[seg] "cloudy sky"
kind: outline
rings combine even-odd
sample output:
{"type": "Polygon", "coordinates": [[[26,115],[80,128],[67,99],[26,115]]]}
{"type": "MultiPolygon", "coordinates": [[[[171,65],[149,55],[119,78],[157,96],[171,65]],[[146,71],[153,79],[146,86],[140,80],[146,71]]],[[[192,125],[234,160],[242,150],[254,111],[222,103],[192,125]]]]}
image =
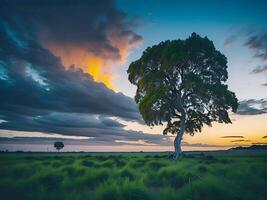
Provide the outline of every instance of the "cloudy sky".
{"type": "Polygon", "coordinates": [[[237,114],[231,114],[232,124],[213,124],[213,128],[205,127],[202,132],[194,136],[184,135],[183,150],[208,149],[223,149],[235,146],[267,143],[267,29],[266,18],[267,2],[258,0],[250,1],[187,1],[135,0],[131,1],[93,0],[2,0],[0,7],[0,150],[12,150],[53,151],[53,141],[62,140],[66,145],[65,151],[149,151],[172,150],[173,135],[162,136],[163,127],[149,128],[144,124],[133,99],[136,88],[128,82],[126,70],[131,62],[139,58],[147,47],[168,39],[186,39],[193,31],[214,41],[215,47],[228,57],[229,88],[237,94],[240,106],[237,114]]]}

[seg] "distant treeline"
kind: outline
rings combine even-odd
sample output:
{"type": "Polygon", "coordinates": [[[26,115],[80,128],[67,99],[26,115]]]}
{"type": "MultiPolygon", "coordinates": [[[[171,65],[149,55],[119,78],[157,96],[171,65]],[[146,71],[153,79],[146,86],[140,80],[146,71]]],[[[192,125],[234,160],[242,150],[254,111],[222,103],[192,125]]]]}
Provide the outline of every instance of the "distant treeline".
{"type": "Polygon", "coordinates": [[[231,148],[231,150],[248,150],[255,149],[257,150],[262,149],[260,150],[264,149],[267,150],[267,145],[251,145],[253,146],[246,147],[242,147],[242,146],[231,148]]]}

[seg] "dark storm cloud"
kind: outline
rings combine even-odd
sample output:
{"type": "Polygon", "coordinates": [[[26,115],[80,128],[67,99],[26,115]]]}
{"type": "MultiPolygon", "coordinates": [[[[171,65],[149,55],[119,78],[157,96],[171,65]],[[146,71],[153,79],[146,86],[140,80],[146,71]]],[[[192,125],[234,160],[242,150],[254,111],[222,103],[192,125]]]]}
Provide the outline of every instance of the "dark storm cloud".
{"type": "Polygon", "coordinates": [[[132,98],[127,97],[121,93],[117,93],[107,88],[104,84],[95,82],[92,77],[81,70],[75,69],[74,66],[67,69],[62,65],[61,60],[44,47],[35,33],[35,27],[31,26],[24,26],[25,24],[19,20],[13,21],[4,17],[2,12],[0,16],[0,120],[5,120],[0,122],[0,129],[49,133],[56,133],[64,135],[77,135],[94,137],[94,142],[100,141],[114,141],[119,139],[128,140],[135,140],[142,139],[155,142],[161,142],[161,136],[152,136],[142,133],[131,131],[126,131],[123,129],[124,125],[118,122],[114,117],[126,120],[141,122],[141,119],[137,107],[132,98]]]}
{"type": "Polygon", "coordinates": [[[102,114],[121,117],[126,119],[137,120],[140,118],[134,101],[121,93],[116,93],[106,88],[104,84],[96,83],[90,75],[84,73],[80,70],[77,70],[72,67],[67,71],[61,63],[59,58],[55,56],[47,49],[43,48],[37,39],[27,36],[31,34],[31,29],[22,28],[18,31],[19,25],[13,26],[2,19],[0,21],[0,71],[6,76],[0,76],[0,90],[1,94],[0,98],[1,104],[0,103],[1,113],[19,115],[36,116],[42,114],[47,114],[51,112],[83,113],[102,114]]]}
{"type": "Polygon", "coordinates": [[[223,136],[220,138],[244,138],[244,136],[223,136]]]}
{"type": "Polygon", "coordinates": [[[8,129],[17,130],[32,131],[51,132],[65,134],[72,134],[67,131],[68,130],[73,130],[77,129],[84,130],[86,136],[87,134],[86,129],[101,128],[102,129],[121,128],[125,126],[115,120],[110,119],[106,117],[101,117],[97,115],[78,113],[62,113],[50,112],[49,114],[41,115],[33,117],[29,117],[21,116],[23,117],[16,116],[5,119],[10,121],[2,122],[0,126],[3,129],[8,129]],[[11,119],[16,118],[16,121],[11,119]],[[62,130],[67,130],[65,131],[65,132],[62,130]]]}
{"type": "Polygon", "coordinates": [[[120,93],[116,93],[108,89],[102,84],[94,82],[91,76],[80,71],[72,69],[66,70],[60,63],[59,59],[55,57],[47,50],[39,46],[32,47],[26,47],[22,49],[4,49],[4,42],[2,41],[1,49],[5,51],[1,53],[2,63],[1,67],[7,72],[8,80],[1,79],[0,89],[1,95],[0,99],[1,103],[1,113],[20,115],[35,116],[52,112],[69,112],[99,114],[103,114],[125,118],[127,119],[138,120],[139,116],[136,106],[132,99],[120,93]],[[41,84],[33,78],[34,74],[29,74],[28,69],[34,68],[38,74],[40,74],[45,81],[46,85],[41,84]]]}
{"type": "Polygon", "coordinates": [[[132,30],[135,25],[135,21],[127,16],[127,14],[117,8],[113,0],[30,0],[7,0],[1,2],[0,12],[3,17],[13,23],[20,23],[25,22],[23,25],[29,26],[34,25],[36,35],[45,43],[49,42],[51,44],[68,48],[69,46],[74,47],[79,47],[100,57],[112,59],[120,59],[119,46],[111,41],[119,38],[120,42],[127,46],[136,44],[143,40],[141,36],[137,34],[132,30]]]}
{"type": "Polygon", "coordinates": [[[263,99],[255,100],[257,99],[250,99],[248,100],[240,101],[239,104],[238,111],[237,109],[237,114],[242,115],[255,115],[267,113],[267,100],[263,99]]]}

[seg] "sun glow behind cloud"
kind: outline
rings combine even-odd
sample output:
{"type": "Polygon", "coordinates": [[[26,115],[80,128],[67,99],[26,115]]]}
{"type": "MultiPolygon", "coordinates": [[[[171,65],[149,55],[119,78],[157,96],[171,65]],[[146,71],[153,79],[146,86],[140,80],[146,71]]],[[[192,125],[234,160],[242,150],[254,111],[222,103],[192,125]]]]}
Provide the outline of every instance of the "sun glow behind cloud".
{"type": "Polygon", "coordinates": [[[48,48],[56,55],[59,56],[64,66],[67,68],[74,65],[76,67],[74,68],[79,68],[83,70],[85,72],[91,75],[96,82],[101,82],[105,84],[108,88],[113,89],[114,89],[112,85],[111,86],[112,75],[109,69],[109,63],[104,61],[101,57],[97,56],[96,56],[91,53],[86,52],[83,48],[76,47],[66,48],[52,44],[47,44],[48,48]]]}
{"type": "MultiPolygon", "coordinates": [[[[119,77],[116,73],[117,69],[115,68],[125,62],[128,54],[130,50],[136,47],[143,42],[143,37],[134,31],[139,23],[137,17],[131,16],[126,13],[117,6],[115,1],[108,1],[104,0],[94,1],[93,6],[91,1],[82,1],[84,0],[71,1],[66,4],[63,0],[56,1],[50,0],[46,1],[38,0],[34,3],[31,1],[20,2],[15,0],[10,2],[5,2],[5,6],[1,7],[1,16],[14,16],[16,23],[23,27],[27,27],[27,38],[29,34],[28,32],[31,31],[41,45],[49,49],[55,55],[61,58],[63,65],[68,69],[72,64],[77,68],[81,69],[85,72],[92,75],[95,81],[104,83],[108,88],[115,89],[111,83],[113,79],[119,77]],[[24,19],[18,21],[15,19],[24,19]]],[[[16,39],[16,34],[11,32],[10,36],[12,40],[16,39]]],[[[25,44],[21,42],[17,44],[21,47],[25,44]]]]}
{"type": "Polygon", "coordinates": [[[47,43],[46,46],[57,56],[59,56],[64,66],[67,68],[71,66],[81,69],[85,72],[91,75],[96,82],[100,82],[105,84],[109,89],[115,90],[115,89],[111,82],[117,76],[115,68],[125,63],[130,51],[140,45],[142,41],[141,40],[138,42],[130,45],[124,42],[117,40],[113,40],[114,46],[116,45],[119,51],[119,58],[107,57],[103,55],[95,55],[94,53],[87,51],[84,47],[66,46],[57,45],[52,43],[47,43]]]}

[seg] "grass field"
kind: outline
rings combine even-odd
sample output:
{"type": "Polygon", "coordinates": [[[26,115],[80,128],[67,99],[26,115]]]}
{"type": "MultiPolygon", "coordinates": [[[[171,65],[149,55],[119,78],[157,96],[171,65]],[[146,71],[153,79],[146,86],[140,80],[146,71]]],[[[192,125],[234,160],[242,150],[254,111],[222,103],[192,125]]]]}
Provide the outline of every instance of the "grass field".
{"type": "Polygon", "coordinates": [[[214,199],[218,200],[223,199],[267,199],[267,151],[261,151],[245,150],[239,151],[208,152],[201,153],[197,152],[189,152],[185,154],[185,157],[175,161],[167,158],[167,153],[118,153],[112,154],[90,153],[0,153],[0,199],[72,199],[128,199],[126,200],[136,199],[140,200],[145,199],[197,199],[201,200],[206,199],[214,199]]]}

